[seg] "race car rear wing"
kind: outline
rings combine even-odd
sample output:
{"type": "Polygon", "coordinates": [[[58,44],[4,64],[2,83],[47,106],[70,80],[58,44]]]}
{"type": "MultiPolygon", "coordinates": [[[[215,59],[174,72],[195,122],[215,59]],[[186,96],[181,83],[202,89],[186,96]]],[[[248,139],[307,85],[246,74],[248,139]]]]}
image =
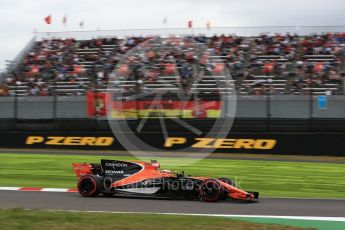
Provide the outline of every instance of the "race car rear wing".
{"type": "Polygon", "coordinates": [[[93,168],[94,167],[90,164],[86,163],[72,163],[72,166],[75,173],[78,179],[83,176],[85,175],[92,174],[93,168]]]}

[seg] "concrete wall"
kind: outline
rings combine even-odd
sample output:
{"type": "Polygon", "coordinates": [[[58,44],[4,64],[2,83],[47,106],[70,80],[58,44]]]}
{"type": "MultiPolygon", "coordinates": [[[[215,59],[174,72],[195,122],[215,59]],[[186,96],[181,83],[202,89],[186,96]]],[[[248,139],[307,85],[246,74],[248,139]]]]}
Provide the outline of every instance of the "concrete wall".
{"type": "Polygon", "coordinates": [[[257,96],[237,97],[237,117],[242,118],[248,117],[253,118],[266,118],[268,113],[273,118],[311,118],[309,117],[318,118],[345,118],[345,96],[327,96],[327,109],[320,109],[317,96],[310,97],[310,96],[282,95],[274,95],[270,96],[257,96]]]}
{"type": "MultiPolygon", "coordinates": [[[[345,96],[328,96],[327,103],[327,109],[320,109],[318,105],[316,97],[313,97],[312,106],[312,114],[310,114],[310,100],[309,96],[280,95],[268,96],[241,96],[237,97],[237,104],[236,117],[241,118],[266,118],[267,114],[271,114],[271,118],[309,118],[312,116],[315,118],[345,118],[345,96]]],[[[17,118],[26,119],[39,119],[60,118],[88,118],[87,113],[87,105],[85,96],[65,97],[57,97],[56,105],[56,111],[54,116],[54,97],[17,97],[17,118]]],[[[15,97],[0,97],[0,118],[13,118],[15,114],[15,97]]],[[[228,106],[227,111],[233,111],[230,105],[234,106],[234,103],[228,102],[228,106]]]]}

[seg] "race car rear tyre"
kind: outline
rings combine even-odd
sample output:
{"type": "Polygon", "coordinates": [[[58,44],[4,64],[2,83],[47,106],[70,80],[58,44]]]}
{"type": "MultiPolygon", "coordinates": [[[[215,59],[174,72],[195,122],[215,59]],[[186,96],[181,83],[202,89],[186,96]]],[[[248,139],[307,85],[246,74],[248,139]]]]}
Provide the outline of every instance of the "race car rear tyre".
{"type": "Polygon", "coordinates": [[[208,179],[208,180],[203,181],[200,186],[199,193],[200,198],[204,201],[207,202],[215,202],[221,199],[223,192],[223,188],[221,184],[216,180],[212,179],[208,179]]]}
{"type": "Polygon", "coordinates": [[[98,195],[99,195],[103,185],[102,180],[102,178],[95,175],[94,175],[88,174],[90,175],[85,175],[83,176],[79,179],[77,187],[80,194],[81,195],[85,197],[94,197],[98,195]]]}
{"type": "Polygon", "coordinates": [[[232,186],[236,187],[236,186],[234,182],[234,181],[229,178],[225,177],[221,177],[223,178],[219,178],[217,179],[223,182],[232,186]]]}

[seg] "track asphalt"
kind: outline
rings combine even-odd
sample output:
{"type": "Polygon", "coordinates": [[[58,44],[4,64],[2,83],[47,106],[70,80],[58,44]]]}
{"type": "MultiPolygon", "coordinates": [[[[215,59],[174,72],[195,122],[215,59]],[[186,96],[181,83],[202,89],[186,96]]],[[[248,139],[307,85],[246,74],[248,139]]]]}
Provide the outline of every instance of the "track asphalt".
{"type": "Polygon", "coordinates": [[[44,192],[14,191],[0,191],[0,208],[11,208],[20,207],[30,209],[59,210],[101,211],[126,212],[145,212],[168,213],[217,214],[252,215],[298,216],[311,216],[334,217],[345,217],[345,200],[319,199],[270,198],[261,198],[259,202],[253,203],[248,203],[233,201],[222,201],[214,203],[208,203],[200,201],[176,200],[137,198],[114,197],[108,198],[104,197],[88,198],[81,197],[78,193],[44,192]]]}

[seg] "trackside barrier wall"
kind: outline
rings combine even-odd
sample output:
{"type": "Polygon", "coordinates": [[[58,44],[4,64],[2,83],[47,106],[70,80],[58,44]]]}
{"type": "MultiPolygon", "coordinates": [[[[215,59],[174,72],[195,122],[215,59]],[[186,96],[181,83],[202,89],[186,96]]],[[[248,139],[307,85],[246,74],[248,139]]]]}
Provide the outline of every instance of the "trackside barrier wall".
{"type": "MultiPolygon", "coordinates": [[[[237,96],[237,105],[236,118],[324,118],[345,118],[345,97],[342,95],[327,96],[327,107],[324,109],[319,108],[316,96],[310,97],[306,95],[273,95],[269,96],[237,96]]],[[[25,97],[0,97],[0,118],[36,119],[75,118],[90,118],[87,114],[87,103],[86,96],[61,96],[57,97],[49,96],[45,97],[33,96],[25,97]]]]}
{"type": "MultiPolygon", "coordinates": [[[[160,133],[154,133],[150,134],[137,134],[137,136],[147,144],[163,151],[168,151],[173,150],[180,151],[184,148],[189,147],[189,151],[198,153],[205,148],[214,148],[214,152],[227,153],[279,154],[284,155],[312,155],[341,156],[345,157],[345,134],[319,134],[301,133],[297,134],[281,133],[259,134],[242,134],[232,133],[228,134],[226,138],[221,139],[211,138],[206,140],[199,136],[190,134],[169,134],[167,141],[160,133]]],[[[3,148],[31,148],[35,149],[39,148],[62,149],[95,150],[126,150],[112,133],[75,132],[0,132],[0,146],[3,148]]]]}

